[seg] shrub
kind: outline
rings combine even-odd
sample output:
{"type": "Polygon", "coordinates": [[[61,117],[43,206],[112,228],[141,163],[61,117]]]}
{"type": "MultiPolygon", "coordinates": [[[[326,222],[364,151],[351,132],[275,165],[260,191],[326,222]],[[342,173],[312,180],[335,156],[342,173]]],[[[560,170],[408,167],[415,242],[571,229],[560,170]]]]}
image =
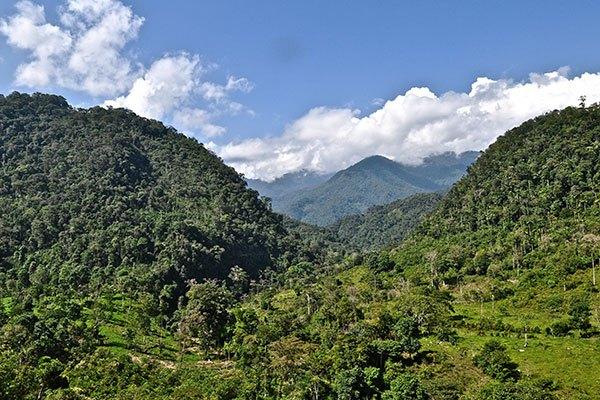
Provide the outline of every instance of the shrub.
{"type": "Polygon", "coordinates": [[[590,306],[588,301],[584,299],[577,299],[571,306],[569,310],[570,319],[570,323],[573,329],[588,330],[591,326],[590,320],[591,314],[590,306]]]}
{"type": "Polygon", "coordinates": [[[547,335],[558,336],[567,336],[573,327],[570,321],[556,321],[546,328],[546,333],[547,335]]]}

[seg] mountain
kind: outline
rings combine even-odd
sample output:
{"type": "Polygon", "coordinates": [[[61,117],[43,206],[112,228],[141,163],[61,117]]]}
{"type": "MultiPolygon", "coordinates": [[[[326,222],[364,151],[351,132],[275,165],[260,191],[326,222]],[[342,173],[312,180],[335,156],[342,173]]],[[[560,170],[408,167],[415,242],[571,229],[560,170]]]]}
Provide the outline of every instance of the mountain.
{"type": "MultiPolygon", "coordinates": [[[[402,229],[422,217],[416,229],[399,243],[375,252],[340,251],[330,228],[316,228],[275,214],[240,177],[200,144],[155,121],[146,120],[124,110],[74,110],[59,96],[13,94],[0,100],[0,377],[2,399],[364,399],[531,400],[596,399],[600,391],[598,346],[600,342],[600,299],[596,274],[600,259],[600,106],[571,108],[546,114],[507,132],[486,150],[441,200],[433,194],[422,194],[370,211],[354,225],[364,240],[405,235],[402,229]],[[311,259],[311,248],[330,247],[326,261],[311,259]]],[[[366,163],[385,163],[389,161],[374,158],[366,163]]]]}
{"type": "Polygon", "coordinates": [[[477,158],[478,152],[468,152],[458,155],[447,153],[426,158],[420,166],[410,166],[401,164],[381,156],[368,157],[346,169],[336,173],[330,179],[314,188],[295,191],[273,199],[273,209],[299,220],[321,226],[325,226],[333,223],[343,216],[362,213],[371,206],[385,204],[417,193],[438,191],[446,188],[464,174],[467,168],[477,158]]]}
{"type": "Polygon", "coordinates": [[[257,179],[246,179],[249,187],[257,191],[263,196],[273,199],[277,202],[277,199],[290,193],[303,189],[311,189],[328,180],[333,174],[322,174],[305,170],[292,173],[288,173],[269,182],[257,179]]]}
{"type": "Polygon", "coordinates": [[[594,216],[599,206],[598,191],[600,184],[600,107],[568,108],[560,112],[556,111],[529,121],[501,136],[470,168],[469,174],[452,187],[436,212],[429,217],[423,228],[424,232],[436,236],[479,232],[492,229],[504,232],[515,230],[524,230],[529,234],[548,226],[556,225],[567,220],[576,219],[582,223],[594,216]]]}
{"type": "Polygon", "coordinates": [[[415,166],[408,166],[406,169],[416,175],[424,177],[444,187],[450,187],[464,175],[470,165],[476,160],[480,153],[476,151],[467,151],[457,155],[456,153],[448,152],[430,156],[424,159],[422,164],[415,166]]]}
{"type": "Polygon", "coordinates": [[[318,274],[308,265],[287,270],[282,288],[258,293],[236,310],[235,332],[227,349],[232,352],[249,385],[258,381],[260,393],[276,393],[273,398],[326,398],[518,400],[596,399],[600,390],[600,383],[595,374],[581,373],[600,369],[598,354],[600,298],[594,272],[600,261],[600,105],[587,108],[569,108],[541,116],[507,132],[486,150],[419,225],[415,233],[395,247],[339,260],[326,274],[318,274]]]}
{"type": "Polygon", "coordinates": [[[361,214],[347,216],[342,218],[332,225],[328,227],[340,242],[351,248],[366,250],[374,250],[390,246],[397,245],[418,226],[422,219],[436,207],[443,195],[439,193],[420,193],[380,206],[373,206],[361,214]]]}
{"type": "Polygon", "coordinates": [[[275,268],[276,263],[290,248],[280,216],[275,215],[237,173],[199,143],[155,121],[145,119],[125,110],[96,108],[81,110],[70,107],[62,97],[37,94],[32,96],[15,93],[0,99],[0,162],[0,263],[3,281],[15,280],[25,287],[33,286],[44,292],[53,288],[90,290],[114,279],[127,290],[145,287],[159,292],[167,287],[173,306],[184,289],[187,281],[227,277],[232,267],[239,266],[255,279],[263,268],[275,268]]]}
{"type": "MultiPolygon", "coordinates": [[[[596,268],[600,259],[600,105],[585,108],[568,108],[543,115],[507,132],[488,148],[469,169],[469,173],[454,185],[432,213],[426,217],[416,233],[392,251],[394,262],[409,279],[427,281],[435,286],[455,288],[456,303],[472,309],[462,326],[474,326],[483,322],[484,309],[491,310],[488,329],[494,331],[517,329],[544,332],[549,336],[560,337],[577,334],[587,337],[598,335],[598,326],[591,326],[592,311],[600,306],[596,268]],[[522,315],[532,316],[529,321],[514,322],[522,315]],[[477,301],[481,302],[479,316],[475,310],[477,301]]],[[[579,394],[566,397],[577,398],[579,394]]]]}

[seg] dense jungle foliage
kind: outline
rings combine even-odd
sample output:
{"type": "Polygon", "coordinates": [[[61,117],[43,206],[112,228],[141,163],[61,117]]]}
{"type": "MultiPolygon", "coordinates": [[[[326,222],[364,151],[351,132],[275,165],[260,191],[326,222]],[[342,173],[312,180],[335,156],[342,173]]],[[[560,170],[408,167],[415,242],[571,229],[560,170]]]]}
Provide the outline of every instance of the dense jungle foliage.
{"type": "Polygon", "coordinates": [[[593,106],[588,108],[568,108],[560,112],[554,112],[527,122],[497,139],[470,169],[468,174],[452,188],[432,214],[426,218],[417,235],[395,250],[404,269],[413,269],[438,284],[460,282],[464,277],[485,275],[528,282],[539,281],[551,285],[563,286],[577,270],[589,268],[591,274],[598,252],[600,224],[600,107],[593,106]],[[423,259],[432,267],[428,270],[422,268],[423,259]]]}
{"type": "Polygon", "coordinates": [[[91,289],[111,283],[121,289],[161,291],[165,285],[177,284],[175,291],[181,290],[188,279],[225,278],[232,267],[239,266],[252,277],[257,277],[261,269],[275,266],[277,260],[290,255],[293,245],[286,240],[281,218],[270,211],[268,205],[248,189],[239,175],[198,143],[157,122],[139,118],[129,111],[104,109],[74,110],[61,97],[42,95],[27,96],[16,93],[0,100],[0,165],[0,259],[4,281],[16,287],[36,286],[39,293],[48,288],[91,289]]]}
{"type": "Polygon", "coordinates": [[[347,251],[329,232],[278,218],[236,174],[196,142],[160,125],[122,110],[74,110],[59,97],[14,95],[2,99],[0,133],[2,151],[0,322],[0,398],[9,399],[436,399],[501,400],[597,399],[600,392],[600,302],[594,273],[600,257],[600,107],[572,108],[547,114],[508,132],[490,147],[420,224],[416,232],[396,247],[363,253],[347,251]]]}
{"type": "Polygon", "coordinates": [[[402,240],[418,226],[424,216],[430,213],[442,198],[442,193],[420,193],[385,205],[372,207],[363,213],[344,217],[334,224],[328,227],[338,240],[350,248],[364,250],[374,250],[399,244],[402,240]]]}

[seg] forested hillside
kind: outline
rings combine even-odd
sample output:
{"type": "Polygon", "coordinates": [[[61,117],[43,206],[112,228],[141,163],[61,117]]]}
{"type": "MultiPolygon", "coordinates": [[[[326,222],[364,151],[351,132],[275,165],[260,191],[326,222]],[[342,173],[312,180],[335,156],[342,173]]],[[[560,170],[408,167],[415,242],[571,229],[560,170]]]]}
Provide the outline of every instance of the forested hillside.
{"type": "Polygon", "coordinates": [[[375,205],[382,205],[418,193],[439,191],[449,187],[464,174],[468,167],[478,156],[478,152],[466,152],[461,154],[448,153],[427,157],[421,165],[415,166],[404,165],[381,156],[374,156],[366,158],[346,169],[338,172],[325,182],[313,188],[293,192],[274,198],[273,209],[299,220],[321,226],[333,224],[342,217],[361,213],[375,205]]]}
{"type": "Polygon", "coordinates": [[[0,98],[0,260],[2,281],[9,286],[43,292],[57,289],[87,291],[111,284],[123,291],[133,290],[164,291],[176,302],[189,279],[226,278],[232,267],[237,266],[255,279],[263,268],[274,268],[277,261],[294,247],[286,240],[281,218],[270,211],[269,206],[248,189],[239,175],[198,143],[155,121],[144,119],[124,110],[107,110],[100,108],[74,110],[60,96],[15,94],[0,98]]]}
{"type": "Polygon", "coordinates": [[[361,214],[347,216],[328,227],[338,240],[350,248],[364,250],[375,250],[400,244],[402,240],[416,228],[424,217],[433,210],[443,196],[439,193],[421,193],[384,205],[371,207],[361,214]]]}
{"type": "Polygon", "coordinates": [[[420,235],[403,245],[414,249],[417,242],[422,249],[436,250],[440,260],[445,257],[445,261],[433,261],[441,268],[435,272],[437,279],[443,279],[444,274],[454,275],[453,281],[467,275],[482,275],[489,273],[507,277],[534,268],[543,269],[547,280],[559,284],[578,269],[590,265],[596,254],[596,236],[600,231],[600,107],[595,106],[587,108],[570,108],[531,120],[501,137],[484,153],[470,169],[468,174],[452,188],[420,228],[420,235]],[[460,251],[452,252],[453,246],[460,246],[460,251]],[[435,249],[442,242],[444,247],[435,249]],[[459,257],[452,260],[447,257],[459,257]]]}
{"type": "Polygon", "coordinates": [[[600,106],[560,110],[528,122],[506,133],[475,162],[468,174],[455,185],[409,239],[396,248],[347,258],[324,277],[314,278],[305,270],[302,280],[290,279],[275,293],[259,293],[240,307],[244,315],[257,315],[256,328],[245,319],[238,318],[232,343],[242,361],[237,364],[252,377],[249,382],[270,382],[259,388],[274,398],[413,399],[597,399],[600,392],[600,340],[600,299],[595,274],[600,257],[600,106]],[[258,341],[251,349],[261,355],[247,358],[248,343],[258,341]],[[266,342],[268,351],[259,352],[266,342]]]}
{"type": "MultiPolygon", "coordinates": [[[[160,125],[122,110],[74,110],[59,97],[14,95],[2,99],[0,107],[2,151],[1,221],[2,257],[0,286],[0,396],[7,399],[196,399],[425,400],[510,400],[597,399],[600,388],[600,298],[594,272],[600,259],[600,107],[570,108],[544,115],[508,132],[482,154],[468,172],[441,200],[425,195],[389,206],[420,219],[418,209],[434,209],[408,238],[393,248],[363,253],[343,248],[329,230],[318,230],[274,215],[255,192],[247,190],[241,177],[196,142],[160,125]],[[311,261],[327,247],[327,262],[311,261]],[[403,209],[415,200],[417,209],[403,209]]],[[[367,241],[399,233],[392,224],[385,230],[363,235],[367,241]]],[[[385,207],[366,216],[364,226],[389,217],[385,207]]]]}

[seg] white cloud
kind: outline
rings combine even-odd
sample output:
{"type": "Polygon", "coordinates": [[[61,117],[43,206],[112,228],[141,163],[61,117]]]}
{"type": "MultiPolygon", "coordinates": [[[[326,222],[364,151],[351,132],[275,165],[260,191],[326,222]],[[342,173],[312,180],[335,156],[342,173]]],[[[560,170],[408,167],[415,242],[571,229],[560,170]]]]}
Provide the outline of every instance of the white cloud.
{"type": "Polygon", "coordinates": [[[166,56],[154,62],[145,74],[136,80],[127,94],[104,102],[104,106],[120,107],[127,108],[142,116],[160,120],[169,120],[178,128],[189,135],[199,134],[206,137],[220,136],[226,132],[225,128],[214,123],[214,119],[223,114],[235,115],[246,108],[242,105],[229,99],[228,92],[234,89],[227,89],[227,86],[201,80],[203,73],[209,68],[202,65],[198,56],[193,56],[184,53],[176,56],[166,56]],[[224,87],[224,94],[217,98],[210,98],[207,104],[209,110],[194,106],[196,93],[201,91],[205,86],[224,87]]]}
{"type": "Polygon", "coordinates": [[[224,86],[220,85],[210,82],[205,82],[198,88],[205,100],[216,100],[216,101],[220,100],[226,96],[226,91],[224,86]]]}
{"type": "Polygon", "coordinates": [[[380,107],[381,106],[385,103],[385,99],[381,98],[374,98],[373,100],[372,98],[371,104],[374,106],[380,107]]]}
{"type": "Polygon", "coordinates": [[[256,138],[220,145],[209,143],[210,147],[237,170],[252,178],[272,179],[285,173],[302,169],[333,171],[344,168],[367,156],[381,154],[405,163],[419,163],[427,155],[447,151],[462,151],[484,149],[502,133],[528,119],[548,111],[578,104],[580,95],[586,95],[589,103],[600,101],[600,74],[586,73],[569,79],[568,69],[562,68],[557,71],[541,74],[531,74],[527,82],[517,82],[501,79],[477,78],[467,93],[446,92],[438,96],[427,88],[414,88],[382,104],[381,108],[368,115],[360,116],[359,111],[346,108],[317,107],[287,126],[281,136],[268,138],[256,138]]]}
{"type": "Polygon", "coordinates": [[[134,14],[132,9],[118,0],[66,0],[58,9],[59,22],[55,25],[47,22],[45,8],[28,0],[17,1],[15,14],[0,20],[0,34],[6,35],[8,44],[27,53],[28,59],[17,67],[15,83],[20,86],[42,89],[53,86],[85,92],[93,96],[112,99],[104,101],[103,105],[128,108],[143,116],[173,123],[190,135],[216,136],[224,133],[225,129],[212,121],[223,115],[234,115],[245,111],[252,115],[252,111],[230,98],[234,92],[249,93],[254,86],[247,78],[230,76],[224,84],[202,81],[203,74],[216,66],[201,63],[199,56],[182,53],[178,55],[167,55],[155,61],[147,69],[138,63],[127,53],[126,46],[137,37],[145,19],[134,14]]]}
{"type": "Polygon", "coordinates": [[[251,92],[254,88],[254,84],[247,79],[243,77],[239,78],[233,76],[229,76],[227,83],[225,87],[229,91],[240,91],[246,93],[251,92]]]}
{"type": "Polygon", "coordinates": [[[199,88],[199,90],[205,100],[221,102],[222,101],[227,100],[229,93],[236,91],[247,93],[253,90],[254,86],[252,82],[245,78],[237,78],[233,76],[229,76],[226,84],[222,85],[210,82],[204,82],[199,88]]]}
{"type": "Polygon", "coordinates": [[[111,0],[69,0],[66,7],[66,11],[62,13],[62,20],[67,22],[69,26],[74,27],[76,38],[73,49],[68,61],[68,70],[74,72],[78,78],[77,82],[86,91],[92,94],[114,94],[127,89],[138,72],[140,68],[133,68],[130,59],[120,53],[128,42],[136,38],[144,20],[134,14],[130,8],[117,1],[111,0]]]}
{"type": "Polygon", "coordinates": [[[189,99],[198,85],[202,69],[198,56],[192,56],[185,54],[175,56],[166,56],[154,62],[145,74],[134,82],[128,93],[113,100],[106,101],[103,105],[127,108],[142,116],[157,119],[163,119],[189,99]]]}
{"type": "Polygon", "coordinates": [[[54,25],[46,21],[44,7],[27,0],[16,3],[16,14],[0,21],[0,33],[6,36],[9,45],[29,52],[29,60],[21,64],[16,71],[16,85],[38,88],[53,85],[87,92],[92,95],[112,95],[126,89],[139,73],[139,68],[132,66],[132,62],[121,54],[128,41],[135,39],[143,22],[143,18],[134,15],[131,9],[116,0],[68,0],[59,12],[61,25],[54,25]]]}

